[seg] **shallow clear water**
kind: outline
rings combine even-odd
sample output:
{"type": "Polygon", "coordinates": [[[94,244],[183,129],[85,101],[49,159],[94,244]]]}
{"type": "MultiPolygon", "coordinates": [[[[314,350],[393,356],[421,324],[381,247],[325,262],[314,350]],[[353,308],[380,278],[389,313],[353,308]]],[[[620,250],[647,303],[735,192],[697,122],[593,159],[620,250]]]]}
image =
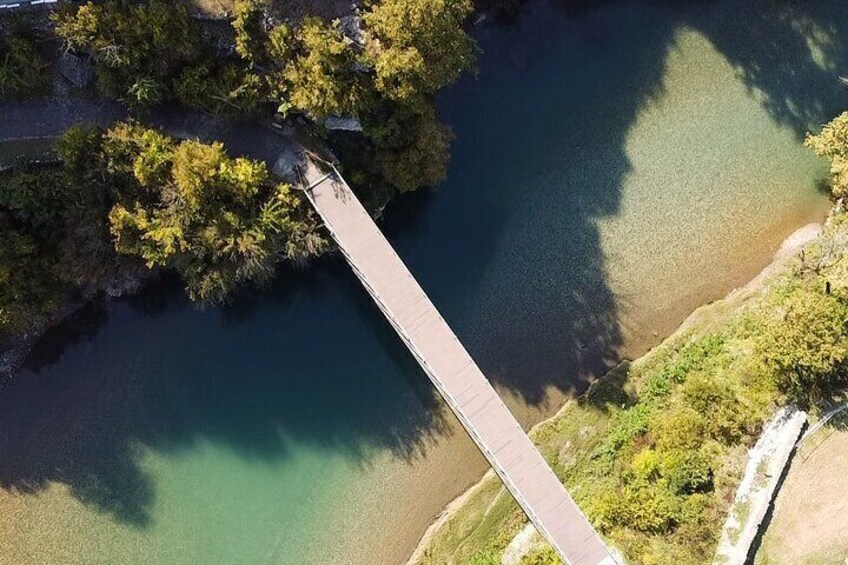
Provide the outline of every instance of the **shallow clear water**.
{"type": "MultiPolygon", "coordinates": [[[[619,2],[572,17],[538,5],[515,26],[478,30],[483,50],[479,80],[466,79],[440,99],[441,112],[457,133],[450,178],[436,193],[413,195],[389,207],[382,226],[441,311],[526,425],[556,410],[567,394],[622,356],[635,356],[673,329],[698,303],[716,298],[757,273],[793,229],[822,218],[828,202],[816,187],[824,169],[800,145],[801,135],[848,105],[839,74],[848,74],[848,8],[821,1],[794,2],[792,13],[759,2],[731,1],[678,6],[668,2],[619,2]]],[[[396,563],[404,559],[441,507],[481,475],[485,465],[343,263],[331,257],[304,273],[283,272],[276,287],[223,310],[194,310],[170,283],[85,313],[53,332],[23,371],[0,394],[0,563],[396,563]]]]}

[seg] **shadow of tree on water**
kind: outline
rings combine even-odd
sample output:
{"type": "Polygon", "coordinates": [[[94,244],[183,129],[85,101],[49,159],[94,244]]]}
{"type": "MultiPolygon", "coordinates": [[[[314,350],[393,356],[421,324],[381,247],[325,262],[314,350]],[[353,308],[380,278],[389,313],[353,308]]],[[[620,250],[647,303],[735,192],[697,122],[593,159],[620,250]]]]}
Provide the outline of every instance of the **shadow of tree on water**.
{"type": "MultiPolygon", "coordinates": [[[[597,220],[619,214],[622,185],[631,168],[625,147],[630,130],[645,105],[662,97],[666,57],[682,27],[702,32],[732,64],[775,121],[801,134],[838,112],[847,100],[837,76],[848,69],[848,5],[820,2],[682,2],[620,0],[572,18],[538,5],[512,27],[479,31],[485,54],[479,81],[465,80],[441,99],[441,109],[458,134],[450,179],[436,195],[413,195],[389,206],[382,227],[489,378],[535,405],[543,404],[551,387],[564,391],[582,391],[588,380],[619,361],[622,340],[620,300],[611,290],[597,220]]],[[[243,458],[271,462],[287,458],[296,442],[343,455],[365,467],[380,450],[413,462],[449,432],[449,421],[427,380],[341,259],[327,257],[307,272],[284,271],[274,287],[260,294],[245,294],[223,311],[190,308],[174,284],[155,285],[137,297],[110,305],[95,318],[84,342],[62,349],[68,341],[55,332],[79,332],[78,321],[57,329],[42,344],[25,369],[0,393],[0,488],[35,494],[52,482],[66,483],[76,498],[139,529],[149,525],[157,488],[138,462],[144,449],[174,454],[206,441],[226,447],[243,458]]]]}
{"type": "Polygon", "coordinates": [[[754,95],[758,97],[774,120],[793,129],[800,138],[848,107],[848,91],[840,78],[848,73],[848,6],[841,2],[819,2],[804,0],[779,2],[760,0],[752,2],[725,2],[727,8],[721,11],[711,10],[709,4],[705,3],[681,17],[682,22],[705,35],[731,64],[754,95]]]}
{"type": "Polygon", "coordinates": [[[306,273],[282,272],[279,283],[261,295],[261,309],[249,315],[252,324],[241,324],[239,309],[250,308],[247,297],[223,310],[200,310],[188,304],[176,282],[152,285],[137,296],[95,310],[87,323],[100,329],[71,344],[56,363],[69,332],[81,323],[77,319],[51,330],[0,398],[0,488],[21,493],[36,493],[54,481],[68,486],[73,496],[129,525],[147,527],[156,495],[155,483],[139,464],[144,449],[176,454],[206,441],[227,447],[246,459],[271,463],[288,457],[291,446],[301,442],[368,467],[373,454],[385,450],[411,462],[449,434],[444,413],[426,379],[340,260],[328,258],[306,273]],[[300,318],[300,326],[286,326],[300,318]]]}
{"type": "Polygon", "coordinates": [[[618,363],[623,340],[620,309],[623,297],[611,293],[597,221],[618,215],[623,182],[632,169],[625,147],[632,127],[646,105],[663,100],[667,56],[684,28],[701,34],[727,59],[750,92],[776,123],[791,129],[799,139],[848,106],[848,91],[838,78],[848,70],[848,5],[809,1],[778,3],[767,1],[686,2],[681,0],[646,0],[642,2],[602,2],[600,8],[583,7],[575,19],[533,3],[512,27],[481,32],[484,60],[479,81],[464,81],[442,104],[447,121],[460,124],[454,171],[433,205],[444,218],[450,207],[487,218],[469,234],[464,220],[438,227],[447,234],[435,235],[426,229],[428,245],[449,251],[417,268],[414,251],[409,261],[438,305],[451,303],[450,290],[473,279],[484,314],[467,322],[460,314],[458,333],[490,378],[512,390],[532,405],[543,403],[550,386],[570,393],[582,390],[588,380],[618,363]],[[428,284],[427,276],[444,259],[456,263],[452,270],[465,276],[445,284],[439,299],[439,280],[428,284]],[[505,193],[517,185],[526,193],[522,202],[505,193]],[[488,120],[470,119],[469,114],[490,116],[488,120]]]}

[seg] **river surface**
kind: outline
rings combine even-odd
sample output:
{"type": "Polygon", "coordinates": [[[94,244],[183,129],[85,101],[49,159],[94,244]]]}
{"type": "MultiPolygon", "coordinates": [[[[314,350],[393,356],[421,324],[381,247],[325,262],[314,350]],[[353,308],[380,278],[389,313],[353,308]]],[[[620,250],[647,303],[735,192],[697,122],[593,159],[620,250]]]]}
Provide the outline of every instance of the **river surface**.
{"type": "MultiPolygon", "coordinates": [[[[437,191],[405,197],[388,208],[381,226],[443,314],[526,426],[554,412],[574,391],[622,357],[636,357],[669,333],[698,305],[721,296],[759,272],[791,231],[822,218],[829,204],[817,185],[826,169],[801,147],[802,134],[848,106],[848,91],[837,78],[848,73],[848,3],[823,0],[791,3],[730,0],[711,2],[612,2],[577,15],[537,3],[512,26],[482,26],[476,32],[484,51],[477,80],[466,78],[439,98],[440,111],[457,135],[449,178],[437,191]]],[[[443,506],[482,475],[485,464],[342,261],[331,256],[304,272],[283,271],[273,289],[240,298],[229,308],[200,310],[187,303],[173,283],[159,283],[136,297],[90,308],[49,333],[24,369],[0,391],[0,564],[395,564],[403,561],[443,506]]]]}

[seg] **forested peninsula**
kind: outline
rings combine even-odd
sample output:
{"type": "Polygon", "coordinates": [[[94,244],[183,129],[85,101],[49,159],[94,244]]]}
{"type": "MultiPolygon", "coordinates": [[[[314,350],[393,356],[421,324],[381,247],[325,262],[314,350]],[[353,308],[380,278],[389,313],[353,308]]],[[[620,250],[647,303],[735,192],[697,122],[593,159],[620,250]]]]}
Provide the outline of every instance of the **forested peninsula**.
{"type": "Polygon", "coordinates": [[[328,249],[314,216],[291,185],[250,155],[235,157],[221,143],[179,138],[144,124],[152,111],[182,107],[229,123],[291,124],[329,145],[339,157],[345,174],[373,207],[382,206],[396,194],[438,184],[446,176],[451,131],[436,118],[432,95],[474,69],[477,48],[462,26],[472,10],[471,1],[415,0],[380,0],[324,16],[328,6],[320,2],[295,8],[267,0],[236,0],[225,20],[198,19],[183,2],[108,0],[104,2],[63,3],[49,15],[5,14],[0,31],[0,97],[8,103],[50,97],[58,66],[68,57],[93,71],[93,95],[117,101],[126,108],[129,120],[106,127],[74,126],[57,139],[47,159],[21,158],[0,174],[0,239],[8,243],[0,249],[0,344],[46,323],[72,299],[93,299],[105,290],[118,294],[162,267],[179,273],[191,298],[204,303],[223,303],[237,287],[268,283],[279,260],[303,261],[328,249]],[[333,121],[348,125],[333,129],[333,121]]]}

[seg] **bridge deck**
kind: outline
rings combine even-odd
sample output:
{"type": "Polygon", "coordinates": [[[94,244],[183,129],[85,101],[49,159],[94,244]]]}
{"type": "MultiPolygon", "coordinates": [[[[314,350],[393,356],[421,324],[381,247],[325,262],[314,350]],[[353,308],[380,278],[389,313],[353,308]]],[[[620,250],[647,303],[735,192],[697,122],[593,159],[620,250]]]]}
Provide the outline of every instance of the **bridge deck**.
{"type": "Polygon", "coordinates": [[[539,532],[549,541],[567,563],[582,565],[614,564],[604,544],[478,367],[341,177],[332,169],[323,170],[309,161],[303,171],[307,195],[360,280],[421,365],[440,393],[539,532]]]}

